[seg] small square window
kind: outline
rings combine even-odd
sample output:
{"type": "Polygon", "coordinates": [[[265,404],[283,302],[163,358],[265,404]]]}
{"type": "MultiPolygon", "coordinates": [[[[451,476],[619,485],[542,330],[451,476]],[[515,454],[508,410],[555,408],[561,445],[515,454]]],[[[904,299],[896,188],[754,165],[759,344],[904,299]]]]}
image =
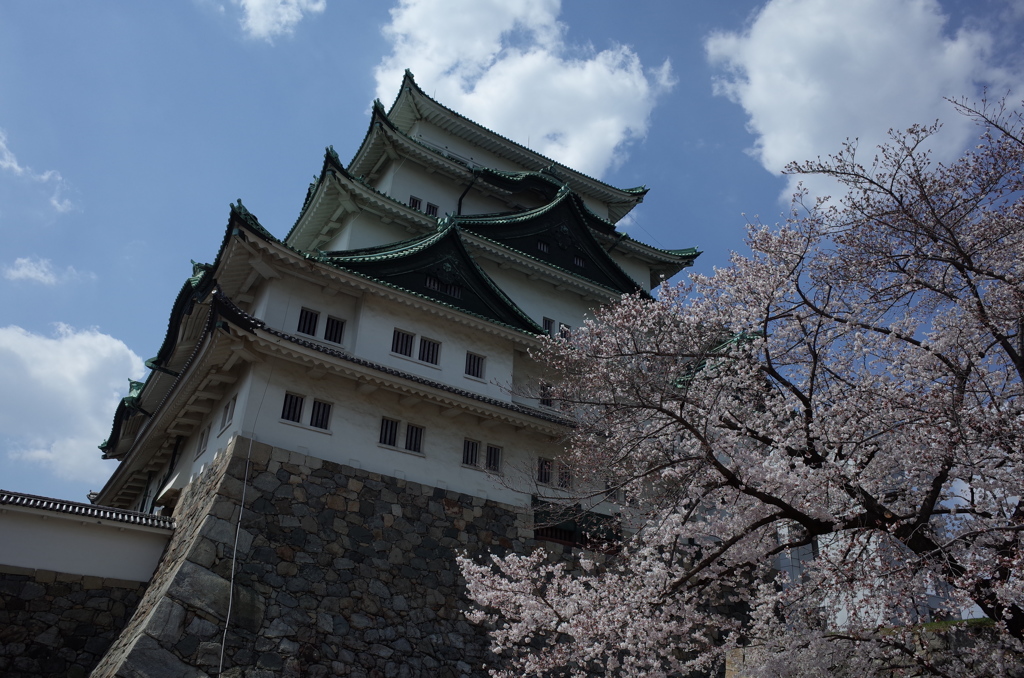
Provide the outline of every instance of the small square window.
{"type": "Polygon", "coordinates": [[[495,473],[499,473],[501,469],[501,462],[502,448],[497,446],[488,445],[486,449],[486,469],[491,472],[495,473]]]}
{"type": "Polygon", "coordinates": [[[414,335],[396,328],[393,335],[392,352],[409,357],[411,357],[413,348],[414,335]]]}
{"type": "Polygon", "coordinates": [[[572,328],[568,325],[564,323],[559,323],[559,327],[558,332],[559,337],[567,340],[571,338],[572,328]]]}
{"type": "Polygon", "coordinates": [[[418,356],[420,361],[436,365],[439,363],[440,342],[424,338],[420,338],[419,352],[418,356]]]}
{"type": "Polygon", "coordinates": [[[318,320],[319,316],[319,312],[311,310],[307,308],[301,308],[297,330],[297,332],[311,336],[316,336],[318,320]]]}
{"type": "Polygon", "coordinates": [[[586,261],[584,257],[578,254],[573,256],[573,265],[579,268],[584,268],[586,261]]]}
{"type": "Polygon", "coordinates": [[[304,399],[303,396],[290,393],[285,393],[284,402],[281,417],[284,421],[301,422],[301,416],[304,399]]]}
{"type": "Polygon", "coordinates": [[[380,444],[394,447],[397,442],[397,437],[399,422],[395,420],[387,418],[382,418],[379,441],[380,444]]]}
{"type": "Polygon", "coordinates": [[[340,344],[342,343],[345,321],[341,319],[330,316],[328,316],[325,327],[324,340],[328,342],[340,344]]]}
{"type": "Polygon", "coordinates": [[[481,379],[484,377],[484,369],[485,357],[467,351],[466,357],[465,374],[469,376],[481,379]]]}
{"type": "Polygon", "coordinates": [[[423,445],[424,427],[411,424],[407,424],[406,431],[405,449],[412,452],[422,453],[423,449],[423,445]]]}
{"type": "Polygon", "coordinates": [[[549,336],[554,337],[555,331],[555,322],[552,318],[543,317],[543,327],[544,333],[549,336]]]}
{"type": "Polygon", "coordinates": [[[236,402],[237,396],[230,399],[224,406],[222,410],[222,414],[220,428],[223,429],[232,423],[236,402]]]}
{"type": "Polygon", "coordinates": [[[426,208],[426,215],[433,217],[438,217],[438,206],[434,204],[428,202],[426,208]]]}
{"type": "Polygon", "coordinates": [[[416,210],[420,210],[422,205],[421,199],[415,196],[410,196],[409,201],[409,207],[416,210]]]}
{"type": "Polygon", "coordinates": [[[541,484],[551,484],[552,478],[553,461],[551,459],[543,458],[539,458],[537,468],[537,482],[541,484]]]}
{"type": "Polygon", "coordinates": [[[549,243],[542,240],[537,240],[537,250],[541,253],[549,253],[550,249],[549,243]]]}
{"type": "Polygon", "coordinates": [[[476,467],[479,465],[479,457],[480,443],[481,442],[469,439],[464,440],[462,463],[462,465],[476,467]]]}
{"type": "Polygon", "coordinates": [[[310,421],[310,426],[316,428],[325,429],[329,429],[330,416],[332,407],[331,404],[314,399],[312,407],[310,421]]]}

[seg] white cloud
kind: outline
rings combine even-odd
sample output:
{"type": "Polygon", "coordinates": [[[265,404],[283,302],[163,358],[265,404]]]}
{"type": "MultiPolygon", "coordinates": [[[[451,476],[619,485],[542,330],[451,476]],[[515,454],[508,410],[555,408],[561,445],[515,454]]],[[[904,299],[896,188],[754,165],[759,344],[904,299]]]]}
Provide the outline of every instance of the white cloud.
{"type": "Polygon", "coordinates": [[[67,199],[62,196],[66,189],[66,184],[59,172],[55,170],[48,170],[41,173],[34,172],[31,168],[21,165],[14,154],[7,145],[7,137],[5,131],[0,128],[0,170],[7,172],[19,177],[24,177],[34,182],[52,186],[52,193],[49,199],[51,205],[58,213],[65,213],[74,209],[74,205],[67,199]]]}
{"type": "Polygon", "coordinates": [[[412,70],[420,86],[439,101],[475,121],[582,172],[599,176],[622,157],[627,143],[645,137],[650,114],[659,96],[674,85],[669,61],[654,69],[644,69],[637,54],[628,46],[616,46],[599,52],[590,47],[573,47],[564,43],[559,0],[525,0],[513,3],[502,0],[400,0],[383,32],[394,48],[376,68],[377,96],[388,105],[394,98],[405,68],[412,70]]]}
{"type": "Polygon", "coordinates": [[[23,280],[35,282],[49,286],[86,279],[95,279],[95,275],[91,273],[81,273],[70,265],[62,272],[55,271],[51,261],[47,259],[28,257],[23,257],[15,260],[13,265],[3,267],[3,278],[14,281],[23,280]]]}
{"type": "Polygon", "coordinates": [[[270,41],[276,36],[290,34],[304,15],[322,13],[326,7],[326,0],[232,0],[243,9],[242,27],[250,37],[270,41]]]}
{"type": "Polygon", "coordinates": [[[110,472],[109,462],[104,463],[97,447],[109,434],[113,415],[120,398],[126,393],[129,378],[140,379],[144,371],[143,361],[121,341],[93,329],[79,330],[59,324],[53,336],[36,335],[16,326],[0,327],[0,423],[2,454],[15,462],[38,465],[57,477],[101,484],[110,472]]]}
{"type": "Polygon", "coordinates": [[[983,29],[949,31],[948,20],[936,0],[859,0],[853,3],[830,0],[770,0],[742,32],[716,33],[705,41],[709,61],[726,72],[715,84],[716,92],[742,105],[749,117],[748,128],[757,138],[751,152],[767,170],[777,174],[789,161],[801,161],[835,153],[846,138],[859,138],[859,147],[869,162],[890,128],[902,129],[916,123],[944,122],[944,130],[932,146],[938,160],[954,158],[977,133],[971,122],[957,114],[943,98],[978,97],[985,84],[999,94],[1020,85],[1009,73],[993,64],[993,36],[983,29]]]}

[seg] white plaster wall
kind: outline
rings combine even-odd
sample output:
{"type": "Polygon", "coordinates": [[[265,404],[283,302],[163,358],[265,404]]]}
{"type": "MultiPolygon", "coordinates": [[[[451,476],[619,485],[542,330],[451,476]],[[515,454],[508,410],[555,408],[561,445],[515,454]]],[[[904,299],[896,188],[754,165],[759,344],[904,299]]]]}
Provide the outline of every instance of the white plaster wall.
{"type": "Polygon", "coordinates": [[[275,360],[273,365],[260,365],[253,383],[256,391],[265,389],[260,381],[266,379],[266,404],[260,417],[253,412],[245,412],[243,427],[261,442],[376,472],[508,503],[525,506],[529,503],[528,482],[538,450],[549,456],[558,455],[559,448],[548,437],[516,430],[508,425],[486,426],[473,415],[443,416],[440,407],[424,402],[402,405],[398,394],[383,389],[361,394],[353,381],[333,377],[311,380],[275,360]],[[461,466],[463,442],[467,437],[481,442],[481,465],[487,444],[502,446],[505,484],[479,469],[461,466]],[[332,403],[330,429],[325,431],[307,426],[309,406],[314,398],[332,403]],[[286,391],[305,396],[303,424],[280,420],[280,411],[286,391]],[[400,421],[397,447],[382,446],[378,443],[382,416],[400,421]],[[404,451],[406,427],[410,423],[424,427],[423,454],[404,451]]]}
{"type": "Polygon", "coordinates": [[[498,155],[473,145],[425,121],[421,120],[414,124],[408,133],[411,138],[425,142],[430,146],[447,151],[469,162],[481,166],[504,170],[519,171],[526,168],[498,155]]]}
{"type": "MultiPolygon", "coordinates": [[[[324,251],[336,251],[365,248],[406,240],[417,235],[396,222],[385,223],[373,213],[361,212],[352,217],[333,238],[319,248],[324,251]]],[[[407,194],[402,202],[408,199],[407,194]]]]}
{"type": "Polygon", "coordinates": [[[358,355],[363,358],[432,380],[447,384],[493,398],[507,401],[509,397],[505,389],[511,379],[513,342],[458,323],[443,320],[417,309],[367,294],[360,314],[359,335],[356,340],[360,348],[358,355]],[[412,359],[391,352],[393,333],[396,328],[416,335],[412,359]],[[437,366],[416,360],[420,338],[426,338],[441,342],[439,361],[437,366]],[[465,376],[465,363],[467,350],[485,357],[485,376],[483,381],[465,376]]]}
{"type": "Polygon", "coordinates": [[[25,511],[6,508],[0,511],[0,564],[18,567],[56,571],[70,574],[122,579],[133,581],[149,581],[171,536],[170,532],[85,518],[48,512],[25,511]]]}
{"type": "Polygon", "coordinates": [[[577,293],[566,291],[557,291],[551,283],[541,280],[529,280],[526,274],[513,268],[502,269],[493,261],[480,257],[476,260],[484,270],[511,299],[540,326],[544,317],[552,318],[557,323],[563,323],[577,328],[590,314],[592,303],[585,301],[577,293]]]}
{"type": "Polygon", "coordinates": [[[611,257],[625,272],[645,290],[650,290],[650,267],[642,261],[617,250],[612,250],[611,257]]]}

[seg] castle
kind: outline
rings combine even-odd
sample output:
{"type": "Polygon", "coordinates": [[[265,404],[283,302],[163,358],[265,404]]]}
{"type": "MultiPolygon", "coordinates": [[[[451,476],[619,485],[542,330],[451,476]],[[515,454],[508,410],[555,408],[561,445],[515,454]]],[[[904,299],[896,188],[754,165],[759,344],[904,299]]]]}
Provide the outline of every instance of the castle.
{"type": "MultiPolygon", "coordinates": [[[[536,496],[568,494],[574,479],[557,461],[567,421],[543,391],[544,372],[528,354],[544,335],[570,334],[594,308],[651,288],[694,262],[696,249],[661,250],[636,241],[614,226],[647,194],[644,188],[618,189],[561,165],[474,123],[426,96],[408,71],[390,111],[375,101],[365,139],[347,166],[329,149],[295,223],[283,239],[276,238],[239,202],[232,207],[220,249],[212,264],[198,264],[173,303],[165,341],[147,365],[152,371],[118,406],[103,454],[120,464],[89,506],[0,492],[0,533],[21,539],[1,557],[0,672],[9,675],[175,676],[478,676],[489,659],[485,632],[466,623],[455,555],[526,550],[539,538],[571,546],[580,538],[572,524],[534,531],[536,496]],[[65,530],[57,540],[91,554],[87,559],[34,552],[41,524],[65,530]]],[[[596,516],[613,512],[612,504],[588,506],[596,516]]]]}

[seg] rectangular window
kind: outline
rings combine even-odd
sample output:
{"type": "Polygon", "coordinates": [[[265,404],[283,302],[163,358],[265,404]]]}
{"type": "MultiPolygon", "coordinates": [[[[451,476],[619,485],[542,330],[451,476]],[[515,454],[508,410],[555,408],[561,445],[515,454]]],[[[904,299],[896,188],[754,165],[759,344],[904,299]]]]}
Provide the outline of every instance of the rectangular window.
{"type": "Polygon", "coordinates": [[[550,246],[546,241],[538,240],[537,243],[537,250],[542,253],[548,253],[550,250],[550,246]]]}
{"type": "Polygon", "coordinates": [[[544,333],[549,336],[554,337],[555,329],[555,322],[552,318],[543,317],[543,327],[544,333]]]}
{"type": "Polygon", "coordinates": [[[413,424],[407,424],[406,431],[405,449],[412,452],[422,453],[423,449],[423,444],[424,428],[413,424]]]}
{"type": "Polygon", "coordinates": [[[572,487],[572,477],[571,470],[567,467],[559,463],[558,474],[558,480],[557,484],[559,488],[568,489],[572,487]]]}
{"type": "Polygon", "coordinates": [[[427,273],[425,280],[425,285],[427,289],[439,292],[457,299],[462,299],[462,286],[456,283],[446,283],[437,277],[427,273]]]}
{"type": "Polygon", "coordinates": [[[479,456],[480,442],[474,440],[466,439],[464,441],[462,463],[463,465],[475,467],[479,466],[479,456]]]}
{"type": "Polygon", "coordinates": [[[501,460],[502,448],[492,445],[488,445],[486,449],[486,469],[491,472],[498,473],[501,469],[501,460]]]}
{"type": "Polygon", "coordinates": [[[304,399],[302,396],[290,393],[285,394],[281,418],[287,421],[297,422],[301,422],[301,416],[304,399]]]}
{"type": "Polygon", "coordinates": [[[195,458],[197,459],[204,454],[207,449],[210,432],[210,427],[206,426],[200,433],[197,443],[195,458]]]}
{"type": "Polygon", "coordinates": [[[234,396],[223,406],[220,428],[223,429],[232,423],[233,417],[237,396],[234,396]]]}
{"type": "Polygon", "coordinates": [[[537,482],[541,484],[551,484],[552,478],[553,461],[551,459],[543,458],[538,458],[537,473],[537,482]]]}
{"type": "Polygon", "coordinates": [[[314,400],[313,402],[309,426],[322,429],[328,429],[330,420],[331,404],[317,400],[314,400]]]}
{"type": "Polygon", "coordinates": [[[571,338],[572,328],[568,325],[564,323],[559,323],[559,328],[558,332],[560,338],[567,340],[571,338]]]}
{"type": "Polygon", "coordinates": [[[392,352],[409,357],[412,357],[414,335],[396,328],[393,335],[392,352]]]}
{"type": "Polygon", "coordinates": [[[433,217],[438,217],[438,206],[428,202],[426,208],[426,215],[433,217]]]}
{"type": "Polygon", "coordinates": [[[439,363],[440,342],[424,338],[420,338],[420,343],[418,356],[420,361],[436,365],[439,363]]]}
{"type": "Polygon", "coordinates": [[[410,196],[409,200],[409,204],[410,208],[417,210],[421,209],[422,202],[421,199],[415,196],[410,196]]]}
{"type": "Polygon", "coordinates": [[[539,405],[546,407],[553,407],[553,400],[551,396],[551,387],[547,384],[542,384],[540,388],[539,397],[539,405]]]}
{"type": "Polygon", "coordinates": [[[345,321],[341,319],[330,316],[328,316],[325,327],[324,340],[328,342],[337,343],[342,343],[345,321]]]}
{"type": "Polygon", "coordinates": [[[467,352],[466,356],[465,373],[466,375],[482,379],[484,376],[484,367],[485,357],[469,352],[467,352]]]}
{"type": "Polygon", "coordinates": [[[387,418],[382,418],[379,441],[380,445],[395,446],[397,442],[397,437],[399,422],[395,420],[387,418]]]}
{"type": "Polygon", "coordinates": [[[573,263],[575,267],[581,268],[585,267],[585,258],[579,254],[573,256],[573,263]]]}
{"type": "Polygon", "coordinates": [[[299,333],[311,336],[316,336],[319,312],[311,310],[307,308],[301,308],[297,330],[299,333]]]}

